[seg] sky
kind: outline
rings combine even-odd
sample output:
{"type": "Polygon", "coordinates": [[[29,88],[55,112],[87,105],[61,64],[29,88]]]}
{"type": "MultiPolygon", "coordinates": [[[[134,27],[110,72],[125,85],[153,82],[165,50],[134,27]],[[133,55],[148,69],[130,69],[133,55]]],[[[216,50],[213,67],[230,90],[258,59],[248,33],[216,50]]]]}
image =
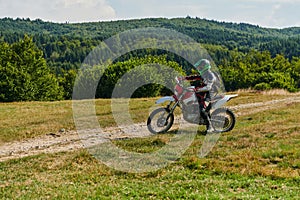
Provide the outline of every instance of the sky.
{"type": "Polygon", "coordinates": [[[242,23],[249,23],[254,25],[258,25],[262,27],[283,28],[296,26],[300,28],[300,0],[0,0],[0,18],[8,17],[15,18],[20,18],[41,19],[45,21],[58,22],[68,22],[72,23],[77,22],[83,22],[106,21],[128,19],[137,19],[153,17],[162,17],[169,18],[184,17],[188,16],[220,21],[242,23]]]}

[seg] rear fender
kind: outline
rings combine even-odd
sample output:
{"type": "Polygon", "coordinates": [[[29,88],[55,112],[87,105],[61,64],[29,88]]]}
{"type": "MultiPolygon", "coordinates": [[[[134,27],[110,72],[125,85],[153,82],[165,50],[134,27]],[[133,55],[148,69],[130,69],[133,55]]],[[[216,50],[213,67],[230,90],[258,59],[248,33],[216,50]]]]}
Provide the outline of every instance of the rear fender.
{"type": "Polygon", "coordinates": [[[219,108],[223,106],[225,104],[230,100],[233,98],[237,97],[239,95],[235,94],[237,95],[226,95],[221,99],[214,103],[212,106],[213,109],[219,108]]]}

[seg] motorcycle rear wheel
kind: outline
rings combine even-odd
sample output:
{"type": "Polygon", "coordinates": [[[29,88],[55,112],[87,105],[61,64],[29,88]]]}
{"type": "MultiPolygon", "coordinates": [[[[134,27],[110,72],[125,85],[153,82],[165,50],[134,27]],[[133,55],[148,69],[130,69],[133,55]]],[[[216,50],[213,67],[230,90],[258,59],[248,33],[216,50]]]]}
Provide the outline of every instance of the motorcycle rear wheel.
{"type": "Polygon", "coordinates": [[[214,128],[217,132],[227,132],[231,131],[234,127],[236,122],[236,119],[234,113],[230,110],[226,108],[219,108],[215,110],[214,110],[211,115],[211,121],[214,128]]]}
{"type": "Polygon", "coordinates": [[[150,132],[154,134],[164,133],[168,131],[172,126],[174,121],[174,117],[173,113],[170,113],[170,110],[166,108],[158,108],[152,112],[148,118],[147,123],[147,127],[150,132]]]}

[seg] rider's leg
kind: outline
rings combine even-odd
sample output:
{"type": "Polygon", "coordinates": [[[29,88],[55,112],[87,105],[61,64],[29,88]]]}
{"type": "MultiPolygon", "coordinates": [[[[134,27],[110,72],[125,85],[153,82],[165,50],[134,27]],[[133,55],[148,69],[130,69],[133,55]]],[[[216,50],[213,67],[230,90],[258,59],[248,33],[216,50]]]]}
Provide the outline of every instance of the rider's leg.
{"type": "Polygon", "coordinates": [[[204,111],[206,116],[207,121],[206,125],[207,123],[206,127],[207,125],[207,132],[210,133],[215,131],[211,121],[210,111],[212,107],[211,101],[211,97],[210,92],[207,92],[206,94],[205,101],[209,102],[208,105],[204,111]]]}
{"type": "Polygon", "coordinates": [[[199,106],[200,112],[201,117],[204,119],[206,126],[208,134],[209,133],[214,131],[211,121],[211,116],[210,118],[209,109],[207,113],[207,109],[204,108],[202,104],[198,104],[201,106],[199,106]]]}
{"type": "MultiPolygon", "coordinates": [[[[198,101],[199,105],[199,109],[201,117],[204,119],[206,125],[207,131],[208,132],[212,132],[214,131],[210,118],[211,118],[209,112],[211,108],[211,103],[209,103],[209,104],[206,108],[206,109],[204,108],[205,100],[201,98],[201,95],[200,94],[196,94],[198,101]]],[[[208,101],[210,98],[210,97],[209,93],[206,93],[205,97],[208,101]]]]}
{"type": "Polygon", "coordinates": [[[204,110],[206,109],[204,109],[200,112],[202,117],[205,121],[206,126],[208,134],[209,133],[214,132],[214,129],[212,125],[211,119],[209,113],[204,110]]]}

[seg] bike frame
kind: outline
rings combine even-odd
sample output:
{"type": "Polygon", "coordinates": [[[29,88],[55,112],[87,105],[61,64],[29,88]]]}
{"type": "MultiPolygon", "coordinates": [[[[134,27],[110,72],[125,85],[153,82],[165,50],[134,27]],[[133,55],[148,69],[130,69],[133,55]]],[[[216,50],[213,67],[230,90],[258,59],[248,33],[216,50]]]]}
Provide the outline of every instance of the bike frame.
{"type": "MultiPolygon", "coordinates": [[[[173,113],[175,109],[178,105],[179,104],[179,100],[183,97],[184,93],[177,99],[176,95],[163,97],[156,101],[156,104],[162,104],[168,101],[170,101],[170,102],[167,107],[169,110],[170,108],[170,112],[173,113]],[[175,103],[171,108],[171,106],[174,101],[175,103]]],[[[217,101],[212,104],[212,110],[219,108],[220,108],[233,98],[237,97],[238,95],[236,94],[234,95],[225,95],[224,97],[217,101]]]]}

